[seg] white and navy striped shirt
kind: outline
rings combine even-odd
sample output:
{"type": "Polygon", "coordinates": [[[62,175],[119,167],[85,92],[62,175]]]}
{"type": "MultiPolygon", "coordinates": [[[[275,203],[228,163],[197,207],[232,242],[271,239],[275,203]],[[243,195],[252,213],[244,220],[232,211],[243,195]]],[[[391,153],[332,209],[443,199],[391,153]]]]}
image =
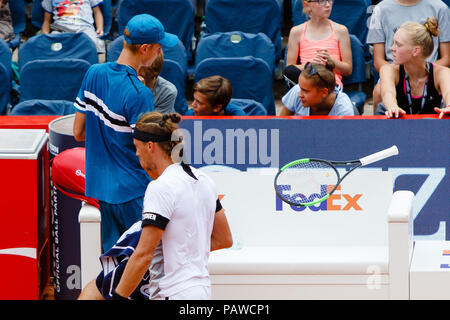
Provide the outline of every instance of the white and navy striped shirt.
{"type": "Polygon", "coordinates": [[[148,183],[151,180],[140,165],[133,142],[132,132],[135,124],[141,115],[154,110],[153,95],[148,87],[141,83],[137,77],[136,71],[131,67],[113,62],[111,63],[95,64],[87,71],[74,105],[75,110],[86,115],[85,145],[86,149],[86,196],[113,204],[123,203],[143,196],[148,183]]]}

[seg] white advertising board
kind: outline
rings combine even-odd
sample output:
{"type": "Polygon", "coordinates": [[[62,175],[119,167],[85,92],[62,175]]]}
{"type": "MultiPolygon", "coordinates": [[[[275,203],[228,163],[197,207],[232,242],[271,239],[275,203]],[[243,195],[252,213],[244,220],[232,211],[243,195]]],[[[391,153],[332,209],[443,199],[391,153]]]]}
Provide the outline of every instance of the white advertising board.
{"type": "Polygon", "coordinates": [[[207,172],[215,182],[233,234],[234,246],[325,246],[353,245],[357,246],[368,245],[387,245],[387,211],[393,192],[393,182],[392,175],[388,172],[362,168],[355,171],[345,178],[340,186],[330,198],[320,204],[310,207],[293,207],[281,201],[276,195],[274,189],[274,171],[249,171],[207,172]]]}

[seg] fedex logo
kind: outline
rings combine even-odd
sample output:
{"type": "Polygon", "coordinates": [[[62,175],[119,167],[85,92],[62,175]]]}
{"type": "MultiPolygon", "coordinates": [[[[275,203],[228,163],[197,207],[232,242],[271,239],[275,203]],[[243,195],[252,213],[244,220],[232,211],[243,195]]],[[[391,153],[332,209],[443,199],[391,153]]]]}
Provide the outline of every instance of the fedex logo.
{"type": "MultiPolygon", "coordinates": [[[[348,211],[352,209],[354,210],[361,211],[362,209],[358,202],[363,195],[364,194],[346,194],[341,192],[341,186],[339,185],[333,194],[326,200],[322,202],[312,206],[307,207],[288,205],[295,211],[300,212],[308,208],[312,211],[316,212],[319,211],[348,211]]],[[[296,199],[306,199],[309,203],[321,197],[321,195],[317,193],[314,193],[310,195],[306,195],[299,193],[295,193],[290,195],[284,194],[287,198],[296,199]]],[[[284,202],[276,195],[276,211],[282,211],[284,202]]],[[[321,190],[326,189],[329,193],[334,187],[334,185],[321,185],[321,190]]],[[[292,189],[290,185],[285,185],[285,189],[288,191],[292,189]]]]}

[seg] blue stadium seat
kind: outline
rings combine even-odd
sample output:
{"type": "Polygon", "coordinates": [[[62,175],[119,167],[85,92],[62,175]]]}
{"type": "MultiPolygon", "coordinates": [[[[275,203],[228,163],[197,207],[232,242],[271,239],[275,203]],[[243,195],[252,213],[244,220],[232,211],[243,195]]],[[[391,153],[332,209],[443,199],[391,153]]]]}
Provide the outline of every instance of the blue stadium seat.
{"type": "Polygon", "coordinates": [[[174,47],[168,48],[163,47],[164,57],[164,61],[163,68],[161,72],[161,76],[176,86],[178,92],[174,107],[176,112],[183,114],[187,111],[188,107],[186,96],[186,82],[188,75],[188,67],[187,54],[185,49],[181,41],[179,39],[178,45],[174,47]]]}
{"type": "MultiPolygon", "coordinates": [[[[367,22],[369,15],[367,10],[371,4],[371,0],[340,0],[338,1],[334,1],[332,11],[330,15],[330,19],[335,22],[346,26],[350,34],[356,35],[361,42],[365,44],[368,31],[367,22]]],[[[294,0],[292,11],[292,20],[294,25],[298,25],[306,21],[306,17],[302,12],[303,8],[303,4],[302,0],[294,0]]]]}
{"type": "Polygon", "coordinates": [[[274,46],[270,39],[263,33],[252,34],[239,31],[234,31],[232,32],[219,32],[211,34],[207,34],[201,38],[198,44],[196,52],[196,64],[207,58],[216,57],[236,57],[251,56],[260,58],[266,61],[268,65],[274,69],[275,65],[275,51],[274,46]]]}
{"type": "Polygon", "coordinates": [[[358,110],[359,114],[363,114],[363,109],[366,98],[365,92],[362,92],[362,85],[366,80],[366,64],[364,46],[360,41],[355,35],[350,34],[352,57],[353,70],[351,75],[343,77],[344,91],[350,98],[355,105],[358,110]],[[353,84],[358,84],[358,91],[349,91],[345,89],[346,85],[350,85],[353,84]]]}
{"type": "Polygon", "coordinates": [[[8,75],[8,71],[5,68],[3,64],[0,64],[0,83],[3,83],[0,87],[0,115],[5,115],[7,110],[7,106],[8,106],[10,100],[11,84],[11,79],[8,75]]]}
{"type": "Polygon", "coordinates": [[[11,65],[12,56],[11,51],[8,44],[4,40],[0,39],[0,100],[0,115],[4,115],[6,112],[8,103],[10,102],[10,97],[12,76],[11,65]]]}
{"type": "MultiPolygon", "coordinates": [[[[161,72],[161,76],[176,86],[178,92],[174,107],[176,111],[183,115],[188,108],[187,101],[185,97],[187,74],[187,55],[183,43],[179,40],[177,46],[170,48],[163,47],[164,59],[163,68],[161,72]]],[[[123,47],[123,34],[111,42],[106,54],[106,62],[112,62],[117,60],[123,47]]]]}
{"type": "Polygon", "coordinates": [[[192,58],[191,49],[192,40],[194,35],[194,9],[190,0],[121,0],[116,19],[117,21],[119,34],[123,34],[123,31],[126,25],[131,18],[136,15],[146,13],[154,16],[159,19],[164,26],[165,30],[170,33],[176,34],[185,47],[189,61],[192,58]]]}
{"type": "Polygon", "coordinates": [[[112,5],[111,0],[103,0],[103,1],[100,5],[101,10],[103,15],[104,23],[103,31],[104,33],[102,37],[100,38],[105,39],[111,38],[110,37],[110,33],[112,25],[113,18],[112,5]]]}
{"type": "Polygon", "coordinates": [[[15,36],[16,37],[9,42],[9,46],[14,49],[20,46],[21,39],[21,35],[25,30],[26,25],[26,21],[25,0],[14,0],[7,3],[9,3],[15,36]]]}
{"type": "Polygon", "coordinates": [[[267,111],[262,104],[252,99],[239,99],[233,98],[229,101],[234,105],[239,106],[247,115],[256,116],[260,116],[267,115],[267,111]]]}
{"type": "Polygon", "coordinates": [[[106,50],[106,54],[105,58],[106,62],[113,62],[117,60],[123,48],[124,35],[121,35],[109,43],[109,45],[106,50]]]}
{"type": "Polygon", "coordinates": [[[215,75],[219,75],[227,79],[231,82],[233,89],[233,98],[252,99],[263,104],[266,110],[268,115],[275,115],[275,106],[272,88],[273,84],[273,75],[272,68],[262,59],[249,56],[244,57],[214,58],[207,58],[199,62],[196,66],[194,72],[194,83],[203,78],[215,75]]]}
{"type": "Polygon", "coordinates": [[[186,98],[186,85],[187,73],[186,69],[183,69],[181,65],[176,61],[169,59],[165,58],[163,68],[160,75],[165,79],[169,81],[176,86],[178,92],[177,95],[174,106],[175,111],[183,115],[188,109],[188,106],[186,98]]]}
{"type": "MultiPolygon", "coordinates": [[[[111,0],[103,0],[103,2],[99,5],[103,15],[104,25],[103,29],[104,35],[100,38],[104,39],[108,39],[112,24],[113,17],[112,16],[112,7],[111,0]]],[[[31,22],[34,27],[41,29],[44,17],[44,11],[41,5],[42,0],[34,0],[33,5],[31,18],[31,22]]]]}
{"type": "Polygon", "coordinates": [[[12,54],[9,46],[4,40],[0,39],[0,64],[2,64],[5,68],[7,72],[9,78],[11,78],[11,74],[12,74],[11,68],[12,54]]]}
{"type": "Polygon", "coordinates": [[[450,7],[450,0],[443,0],[443,1],[446,5],[450,7]]]}
{"type": "Polygon", "coordinates": [[[61,100],[47,100],[33,99],[21,102],[14,106],[9,115],[68,115],[74,113],[73,105],[73,101],[61,100]]]}
{"type": "Polygon", "coordinates": [[[260,32],[265,33],[271,40],[275,46],[276,62],[280,60],[282,53],[281,20],[281,9],[277,0],[208,0],[206,4],[205,14],[206,32],[209,33],[237,31],[256,34],[260,32]]]}
{"type": "Polygon", "coordinates": [[[91,64],[85,60],[65,58],[63,59],[34,60],[25,64],[20,71],[20,101],[35,99],[52,100],[63,100],[74,101],[77,95],[85,74],[91,64]]]}
{"type": "Polygon", "coordinates": [[[38,60],[71,58],[82,59],[92,64],[98,63],[98,56],[95,44],[85,33],[82,32],[78,33],[41,34],[32,37],[19,48],[18,55],[19,70],[28,62],[34,60],[38,60]]]}
{"type": "Polygon", "coordinates": [[[36,28],[41,29],[41,28],[43,21],[44,15],[44,11],[41,5],[42,0],[34,0],[33,3],[32,11],[31,20],[32,25],[36,28]]]}

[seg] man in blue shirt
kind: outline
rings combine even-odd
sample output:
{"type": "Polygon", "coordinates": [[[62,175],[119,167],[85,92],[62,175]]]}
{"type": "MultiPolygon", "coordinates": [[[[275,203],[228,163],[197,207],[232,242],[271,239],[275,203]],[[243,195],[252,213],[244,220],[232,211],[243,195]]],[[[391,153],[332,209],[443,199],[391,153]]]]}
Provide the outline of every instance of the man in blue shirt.
{"type": "Polygon", "coordinates": [[[73,130],[75,139],[79,141],[85,140],[86,154],[86,196],[98,199],[101,213],[103,250],[106,251],[111,248],[121,235],[135,222],[141,219],[144,194],[150,179],[140,165],[133,142],[133,130],[136,122],[141,115],[154,109],[153,94],[138,78],[137,71],[141,66],[150,66],[161,51],[161,45],[169,47],[176,45],[178,40],[176,36],[165,32],[161,22],[151,15],[143,14],[134,17],[129,21],[124,32],[124,46],[117,62],[95,64],[87,71],[74,105],[76,111],[73,130]]]}

